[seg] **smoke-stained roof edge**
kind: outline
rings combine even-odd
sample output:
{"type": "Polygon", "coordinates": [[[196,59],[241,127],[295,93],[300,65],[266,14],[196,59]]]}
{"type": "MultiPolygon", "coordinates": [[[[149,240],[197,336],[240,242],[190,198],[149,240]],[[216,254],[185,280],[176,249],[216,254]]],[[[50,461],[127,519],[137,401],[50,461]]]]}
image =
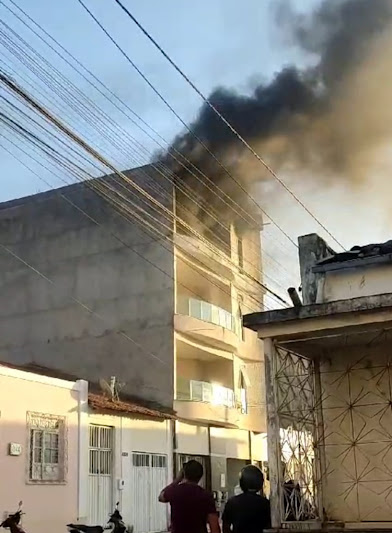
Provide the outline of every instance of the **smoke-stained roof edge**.
{"type": "Polygon", "coordinates": [[[312,268],[313,273],[322,273],[340,270],[348,269],[361,268],[367,266],[380,264],[385,264],[392,263],[392,253],[389,254],[381,255],[365,257],[361,257],[349,260],[317,264],[317,265],[312,268]]]}
{"type": "Polygon", "coordinates": [[[385,241],[387,242],[370,244],[362,246],[354,246],[351,250],[332,254],[330,256],[319,261],[317,263],[311,270],[315,273],[321,273],[336,270],[360,267],[370,265],[388,263],[392,262],[392,240],[385,241]]]}
{"type": "Polygon", "coordinates": [[[249,329],[256,331],[262,326],[306,319],[326,317],[333,315],[352,313],[371,312],[392,308],[392,293],[386,293],[384,294],[341,300],[320,304],[314,304],[275,310],[255,313],[244,315],[243,320],[243,325],[249,329]]]}

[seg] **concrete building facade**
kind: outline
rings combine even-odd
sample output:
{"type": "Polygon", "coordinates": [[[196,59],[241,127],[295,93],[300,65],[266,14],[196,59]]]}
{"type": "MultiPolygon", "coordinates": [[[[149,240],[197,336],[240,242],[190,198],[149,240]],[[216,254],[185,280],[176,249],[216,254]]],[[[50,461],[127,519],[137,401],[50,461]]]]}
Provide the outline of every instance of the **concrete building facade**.
{"type": "Polygon", "coordinates": [[[144,168],[128,172],[127,176],[175,216],[169,220],[141,195],[131,195],[116,178],[104,178],[94,183],[110,183],[113,192],[101,194],[87,186],[78,184],[0,205],[0,240],[9,250],[0,255],[0,350],[5,361],[20,365],[35,364],[71,374],[95,383],[114,375],[125,384],[121,394],[168,413],[176,411],[177,420],[172,429],[174,458],[170,463],[173,474],[187,458],[197,457],[204,463],[206,471],[205,485],[215,491],[219,500],[233,493],[241,467],[254,460],[266,466],[265,414],[263,388],[264,365],[262,346],[255,333],[242,327],[242,315],[259,310],[263,299],[260,234],[261,226],[251,228],[228,223],[220,239],[197,235],[176,221],[176,213],[181,213],[173,186],[144,168]],[[153,216],[160,235],[147,231],[153,216]]]}
{"type": "Polygon", "coordinates": [[[390,529],[392,520],[391,484],[392,480],[391,425],[392,386],[390,372],[392,357],[390,347],[392,316],[391,274],[392,270],[391,242],[359,247],[337,254],[317,234],[299,238],[299,252],[303,303],[290,308],[247,315],[244,320],[245,325],[255,331],[264,342],[266,373],[267,417],[272,519],[274,527],[315,528],[390,529]]]}

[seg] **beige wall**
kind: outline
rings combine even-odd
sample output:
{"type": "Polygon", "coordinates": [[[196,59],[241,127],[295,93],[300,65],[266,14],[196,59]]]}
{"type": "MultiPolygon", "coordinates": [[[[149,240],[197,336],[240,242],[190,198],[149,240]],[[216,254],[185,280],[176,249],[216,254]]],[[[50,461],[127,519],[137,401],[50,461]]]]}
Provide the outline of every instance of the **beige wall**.
{"type": "Polygon", "coordinates": [[[239,391],[240,377],[242,370],[247,380],[246,384],[248,415],[240,415],[238,421],[241,428],[250,430],[256,432],[262,432],[266,431],[265,389],[264,388],[264,362],[254,362],[245,361],[238,357],[234,357],[234,382],[235,390],[238,396],[239,391]]]}
{"type": "Polygon", "coordinates": [[[241,459],[250,459],[249,448],[249,431],[223,428],[210,428],[211,448],[211,455],[222,455],[226,457],[241,459]]]}
{"type": "Polygon", "coordinates": [[[251,442],[252,460],[259,461],[268,461],[267,438],[266,433],[261,433],[257,434],[251,433],[251,442]]]}
{"type": "Polygon", "coordinates": [[[30,533],[47,533],[55,531],[64,531],[66,524],[76,519],[78,514],[78,415],[79,393],[75,384],[0,367],[0,408],[1,412],[0,425],[1,444],[0,455],[0,468],[1,476],[0,491],[1,513],[15,511],[19,501],[23,499],[23,508],[26,514],[23,518],[23,527],[30,533]],[[62,416],[66,417],[67,433],[67,465],[66,482],[62,484],[29,484],[28,479],[29,458],[28,453],[29,432],[27,426],[27,412],[62,416]],[[8,456],[8,443],[19,443],[23,448],[20,456],[8,456]]]}
{"type": "Polygon", "coordinates": [[[209,455],[208,429],[206,426],[194,425],[183,422],[176,422],[177,448],[178,453],[193,455],[209,455]]]}
{"type": "Polygon", "coordinates": [[[392,292],[392,265],[377,265],[355,269],[351,269],[327,272],[324,277],[320,282],[318,292],[318,302],[329,302],[339,300],[383,294],[392,292]]]}
{"type": "Polygon", "coordinates": [[[392,422],[391,397],[392,384],[390,339],[383,342],[383,333],[367,345],[353,346],[343,346],[326,353],[321,365],[322,402],[325,431],[325,456],[327,472],[324,490],[324,505],[330,518],[347,522],[371,521],[376,522],[392,521],[392,509],[390,505],[390,488],[392,484],[392,466],[391,443],[392,422]]]}
{"type": "Polygon", "coordinates": [[[177,358],[177,376],[189,380],[193,380],[204,381],[217,384],[232,389],[234,384],[233,381],[233,366],[232,361],[221,358],[222,359],[217,358],[213,361],[204,361],[193,359],[185,359],[177,358]]]}
{"type": "Polygon", "coordinates": [[[178,302],[177,309],[181,314],[181,305],[184,305],[183,300],[187,298],[193,298],[205,301],[227,310],[228,312],[232,312],[231,303],[230,284],[219,280],[211,276],[210,277],[204,272],[193,266],[191,266],[179,257],[177,257],[176,264],[178,302]]]}

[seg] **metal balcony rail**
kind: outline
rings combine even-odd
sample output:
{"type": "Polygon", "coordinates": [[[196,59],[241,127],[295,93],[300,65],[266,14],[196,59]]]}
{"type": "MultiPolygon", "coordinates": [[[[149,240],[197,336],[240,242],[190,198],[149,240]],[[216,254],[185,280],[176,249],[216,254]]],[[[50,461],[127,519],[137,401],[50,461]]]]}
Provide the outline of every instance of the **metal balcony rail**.
{"type": "Polygon", "coordinates": [[[189,298],[184,301],[180,302],[179,311],[194,318],[220,326],[226,329],[237,333],[238,329],[237,326],[237,322],[234,316],[228,311],[208,302],[192,298],[189,298]]]}
{"type": "Polygon", "coordinates": [[[233,390],[219,385],[201,381],[193,380],[186,380],[179,377],[177,387],[177,399],[180,400],[202,402],[217,406],[222,406],[230,408],[234,408],[236,404],[235,399],[235,395],[233,390]]]}

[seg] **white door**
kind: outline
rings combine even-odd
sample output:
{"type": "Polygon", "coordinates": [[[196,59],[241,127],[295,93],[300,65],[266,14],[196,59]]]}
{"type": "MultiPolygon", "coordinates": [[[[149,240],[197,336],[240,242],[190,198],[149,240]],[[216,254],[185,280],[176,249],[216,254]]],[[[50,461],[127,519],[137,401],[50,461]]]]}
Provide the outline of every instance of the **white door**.
{"type": "Polygon", "coordinates": [[[89,525],[103,525],[107,523],[109,515],[113,510],[113,427],[90,425],[89,430],[89,525]]]}
{"type": "Polygon", "coordinates": [[[132,524],[134,528],[134,533],[155,533],[167,531],[168,524],[167,515],[167,506],[158,502],[158,498],[160,491],[164,488],[167,483],[167,456],[162,454],[132,453],[132,524]]]}

